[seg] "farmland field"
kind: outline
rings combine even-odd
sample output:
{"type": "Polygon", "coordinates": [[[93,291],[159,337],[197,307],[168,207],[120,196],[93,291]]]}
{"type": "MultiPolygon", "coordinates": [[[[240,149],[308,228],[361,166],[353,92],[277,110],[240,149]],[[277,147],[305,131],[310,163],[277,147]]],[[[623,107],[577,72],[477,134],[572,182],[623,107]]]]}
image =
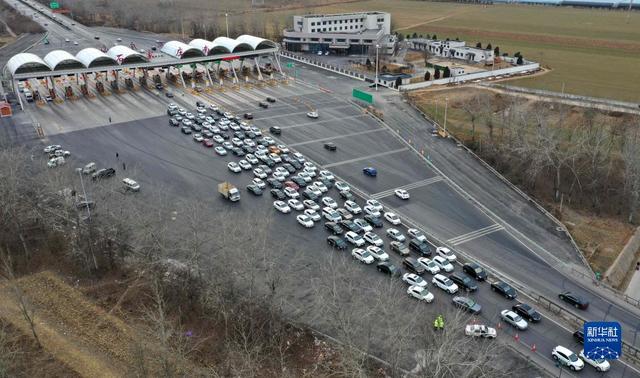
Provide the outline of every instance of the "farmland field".
{"type": "MultiPolygon", "coordinates": [[[[477,42],[499,46],[501,51],[512,54],[519,51],[527,58],[538,61],[552,70],[548,74],[510,82],[515,85],[559,91],[564,87],[565,92],[598,97],[604,97],[640,103],[640,92],[637,85],[640,81],[640,29],[640,13],[605,10],[581,9],[565,7],[509,5],[481,5],[398,0],[393,1],[371,0],[306,9],[314,13],[374,10],[391,12],[393,29],[406,34],[436,34],[440,38],[461,38],[473,45],[477,42]]],[[[286,16],[303,12],[287,11],[286,16]]],[[[272,12],[269,17],[277,17],[278,12],[272,12]]],[[[291,19],[287,18],[285,23],[290,24],[291,19]]]]}

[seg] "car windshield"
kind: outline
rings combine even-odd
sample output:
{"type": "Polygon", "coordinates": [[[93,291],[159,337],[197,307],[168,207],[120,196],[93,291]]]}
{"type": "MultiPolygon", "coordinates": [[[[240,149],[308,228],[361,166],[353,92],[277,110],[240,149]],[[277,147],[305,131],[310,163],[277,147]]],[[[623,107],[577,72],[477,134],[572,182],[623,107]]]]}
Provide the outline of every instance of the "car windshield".
{"type": "Polygon", "coordinates": [[[570,353],[568,357],[571,362],[575,362],[579,359],[578,358],[575,353],[570,353]]]}
{"type": "Polygon", "coordinates": [[[522,321],[522,318],[520,316],[516,315],[513,319],[514,319],[514,321],[518,322],[522,321]]]}
{"type": "Polygon", "coordinates": [[[478,267],[474,269],[475,273],[479,274],[482,273],[482,269],[479,267],[478,267]]]}

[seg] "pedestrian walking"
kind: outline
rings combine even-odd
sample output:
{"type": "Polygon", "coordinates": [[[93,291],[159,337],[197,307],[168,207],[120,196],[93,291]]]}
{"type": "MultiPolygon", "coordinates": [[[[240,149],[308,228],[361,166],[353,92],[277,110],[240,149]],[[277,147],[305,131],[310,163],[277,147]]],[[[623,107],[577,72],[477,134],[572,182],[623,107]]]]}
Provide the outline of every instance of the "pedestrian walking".
{"type": "Polygon", "coordinates": [[[111,116],[109,116],[108,120],[109,118],[109,123],[113,122],[112,121],[111,116]]]}
{"type": "Polygon", "coordinates": [[[116,159],[119,159],[119,153],[116,152],[115,157],[116,155],[116,159]]]}
{"type": "Polygon", "coordinates": [[[123,168],[123,170],[126,170],[126,166],[124,161],[122,164],[123,168]]]}

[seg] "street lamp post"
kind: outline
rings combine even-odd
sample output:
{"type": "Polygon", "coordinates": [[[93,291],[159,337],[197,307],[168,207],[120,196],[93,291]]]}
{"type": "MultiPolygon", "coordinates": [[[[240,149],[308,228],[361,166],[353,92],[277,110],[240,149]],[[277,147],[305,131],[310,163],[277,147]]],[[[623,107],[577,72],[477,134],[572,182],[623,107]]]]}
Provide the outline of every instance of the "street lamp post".
{"type": "Polygon", "coordinates": [[[448,97],[446,97],[445,100],[445,104],[444,121],[444,132],[446,136],[446,131],[447,117],[448,101],[448,97]]]}
{"type": "Polygon", "coordinates": [[[228,17],[228,13],[225,13],[225,18],[226,30],[226,34],[227,38],[229,38],[229,34],[228,17]]]}
{"type": "Polygon", "coordinates": [[[375,89],[377,92],[378,88],[378,60],[379,62],[378,55],[379,47],[380,47],[377,43],[376,45],[376,66],[375,83],[375,89]]]}

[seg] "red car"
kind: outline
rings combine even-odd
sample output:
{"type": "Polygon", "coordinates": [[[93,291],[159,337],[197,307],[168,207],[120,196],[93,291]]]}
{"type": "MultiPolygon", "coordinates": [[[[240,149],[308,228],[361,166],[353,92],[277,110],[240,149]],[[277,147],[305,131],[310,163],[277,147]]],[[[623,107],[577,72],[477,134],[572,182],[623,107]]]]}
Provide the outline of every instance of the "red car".
{"type": "Polygon", "coordinates": [[[297,191],[298,189],[299,191],[299,185],[292,181],[287,181],[284,183],[284,187],[288,187],[293,189],[297,191]]]}
{"type": "Polygon", "coordinates": [[[202,143],[204,143],[202,144],[209,148],[213,147],[214,145],[213,141],[210,139],[204,139],[202,143]]]}

